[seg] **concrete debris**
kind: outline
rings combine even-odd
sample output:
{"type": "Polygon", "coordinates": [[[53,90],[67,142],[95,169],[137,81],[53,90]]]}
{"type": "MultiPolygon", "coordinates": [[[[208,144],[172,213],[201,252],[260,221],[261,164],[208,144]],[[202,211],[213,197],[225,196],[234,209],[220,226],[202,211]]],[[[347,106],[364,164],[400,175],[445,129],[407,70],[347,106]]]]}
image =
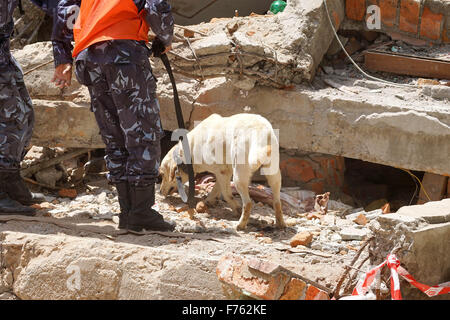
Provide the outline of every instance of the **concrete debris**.
{"type": "MultiPolygon", "coordinates": [[[[438,284],[448,281],[448,268],[450,264],[450,256],[445,253],[450,252],[450,223],[445,214],[448,210],[449,204],[447,199],[442,201],[430,202],[424,205],[403,207],[396,214],[384,214],[369,223],[370,230],[375,235],[374,242],[370,245],[375,255],[370,262],[373,266],[386,259],[387,255],[395,248],[397,257],[401,262],[403,267],[421,283],[432,284],[438,284]]],[[[402,295],[405,299],[429,299],[419,290],[411,286],[406,281],[400,280],[402,295]]],[[[444,295],[431,298],[437,300],[449,298],[444,295]]]]}
{"type": "Polygon", "coordinates": [[[318,288],[319,285],[278,265],[271,262],[258,259],[246,259],[240,256],[234,255],[225,255],[218,263],[216,272],[219,279],[222,283],[224,291],[228,298],[233,299],[239,299],[245,297],[257,299],[274,300],[329,300],[329,289],[322,287],[318,288]]]}
{"type": "MultiPolygon", "coordinates": [[[[305,80],[310,81],[314,78],[317,67],[328,49],[334,37],[327,18],[323,1],[315,0],[306,2],[298,1],[290,1],[285,11],[276,15],[261,16],[237,17],[226,19],[217,19],[213,21],[195,26],[190,26],[191,29],[200,31],[208,36],[191,40],[191,47],[185,45],[186,40],[181,39],[174,46],[174,50],[171,55],[176,71],[194,78],[201,78],[215,76],[219,74],[231,76],[239,74],[256,79],[257,83],[281,88],[293,84],[298,84],[305,80]]],[[[338,0],[329,3],[331,12],[338,22],[343,21],[344,13],[344,1],[338,0]]]]}
{"type": "Polygon", "coordinates": [[[342,229],[339,233],[343,240],[347,241],[348,240],[359,240],[359,241],[363,240],[367,237],[368,233],[366,230],[358,229],[357,229],[353,227],[349,227],[342,229]]]}

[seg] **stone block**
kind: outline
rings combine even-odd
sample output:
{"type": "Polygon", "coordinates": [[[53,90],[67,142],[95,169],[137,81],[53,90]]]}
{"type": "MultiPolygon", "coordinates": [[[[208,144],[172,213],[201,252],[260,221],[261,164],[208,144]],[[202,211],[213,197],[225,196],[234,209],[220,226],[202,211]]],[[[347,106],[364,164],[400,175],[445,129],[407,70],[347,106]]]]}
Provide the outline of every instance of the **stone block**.
{"type": "Polygon", "coordinates": [[[450,222],[450,199],[445,199],[440,201],[434,201],[421,205],[407,206],[400,208],[397,212],[398,215],[400,215],[418,219],[422,218],[431,224],[450,222]]]}
{"type": "Polygon", "coordinates": [[[368,233],[368,231],[363,229],[358,229],[351,227],[345,227],[347,228],[343,228],[340,232],[340,236],[342,237],[342,240],[356,240],[360,241],[365,239],[367,237],[368,233]]]}
{"type": "MultiPolygon", "coordinates": [[[[381,216],[376,220],[371,222],[371,229],[375,236],[373,241],[370,245],[375,254],[374,258],[369,262],[374,266],[384,261],[393,248],[399,249],[396,254],[402,265],[418,282],[432,286],[449,281],[450,259],[450,223],[429,224],[419,219],[401,214],[387,214],[381,216]]],[[[400,280],[402,297],[406,300],[448,300],[448,295],[443,295],[432,298],[427,297],[425,294],[402,279],[400,280]]]]}

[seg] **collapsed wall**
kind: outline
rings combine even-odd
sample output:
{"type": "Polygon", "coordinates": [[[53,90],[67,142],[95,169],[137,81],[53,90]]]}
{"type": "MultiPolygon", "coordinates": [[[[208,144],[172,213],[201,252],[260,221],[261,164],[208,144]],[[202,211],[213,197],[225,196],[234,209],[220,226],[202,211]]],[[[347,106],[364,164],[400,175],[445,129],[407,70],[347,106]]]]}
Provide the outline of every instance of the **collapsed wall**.
{"type": "MultiPolygon", "coordinates": [[[[290,1],[285,12],[274,16],[257,16],[222,19],[189,27],[194,33],[177,28],[173,52],[170,57],[176,71],[177,84],[185,119],[189,128],[213,113],[218,113],[224,116],[245,112],[258,113],[267,118],[275,129],[280,129],[280,144],[282,148],[342,156],[397,167],[446,175],[450,173],[447,156],[450,152],[448,137],[450,133],[450,114],[447,103],[450,98],[450,88],[443,86],[426,86],[422,88],[398,88],[370,81],[354,80],[329,76],[338,85],[338,89],[322,86],[320,78],[310,84],[299,85],[295,83],[312,80],[317,66],[328,49],[333,37],[322,1],[290,1]]],[[[30,45],[13,53],[25,70],[25,80],[35,105],[37,121],[32,143],[41,146],[87,147],[98,148],[104,147],[93,115],[89,111],[89,95],[87,89],[74,81],[71,87],[62,91],[54,87],[51,81],[53,72],[51,44],[43,42],[30,45]]],[[[154,72],[158,79],[158,96],[160,100],[163,125],[167,131],[178,128],[174,113],[172,87],[161,63],[156,59],[152,59],[154,72]]],[[[344,12],[343,1],[333,1],[328,7],[335,22],[343,21],[344,12]]]]}

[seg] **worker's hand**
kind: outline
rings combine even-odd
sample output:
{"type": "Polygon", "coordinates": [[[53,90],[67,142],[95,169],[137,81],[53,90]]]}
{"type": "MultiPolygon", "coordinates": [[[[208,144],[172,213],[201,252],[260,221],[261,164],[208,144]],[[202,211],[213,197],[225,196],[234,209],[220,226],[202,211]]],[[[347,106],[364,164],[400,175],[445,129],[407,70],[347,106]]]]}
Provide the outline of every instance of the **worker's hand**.
{"type": "Polygon", "coordinates": [[[55,69],[54,76],[52,80],[52,82],[54,82],[56,87],[61,88],[68,87],[71,85],[72,73],[72,64],[60,64],[62,65],[58,65],[55,69]]]}
{"type": "Polygon", "coordinates": [[[165,47],[165,49],[162,53],[162,54],[166,54],[167,53],[171,50],[172,50],[172,45],[168,45],[170,46],[165,47]]]}

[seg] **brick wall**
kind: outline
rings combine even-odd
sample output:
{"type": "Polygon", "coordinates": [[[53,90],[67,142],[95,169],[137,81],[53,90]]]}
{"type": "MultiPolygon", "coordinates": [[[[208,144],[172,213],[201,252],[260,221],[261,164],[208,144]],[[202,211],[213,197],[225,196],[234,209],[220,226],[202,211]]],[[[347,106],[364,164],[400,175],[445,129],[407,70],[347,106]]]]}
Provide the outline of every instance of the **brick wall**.
{"type": "Polygon", "coordinates": [[[346,17],[351,20],[360,21],[364,25],[368,16],[367,11],[367,7],[371,5],[379,5],[381,13],[381,31],[388,32],[397,32],[411,37],[418,38],[429,41],[433,43],[450,43],[450,0],[346,0],[346,17]]]}
{"type": "Polygon", "coordinates": [[[319,194],[326,192],[339,193],[344,186],[345,161],[343,157],[314,153],[302,153],[298,151],[290,150],[281,150],[280,165],[282,176],[283,186],[290,187],[299,187],[306,190],[311,190],[319,194]]]}

